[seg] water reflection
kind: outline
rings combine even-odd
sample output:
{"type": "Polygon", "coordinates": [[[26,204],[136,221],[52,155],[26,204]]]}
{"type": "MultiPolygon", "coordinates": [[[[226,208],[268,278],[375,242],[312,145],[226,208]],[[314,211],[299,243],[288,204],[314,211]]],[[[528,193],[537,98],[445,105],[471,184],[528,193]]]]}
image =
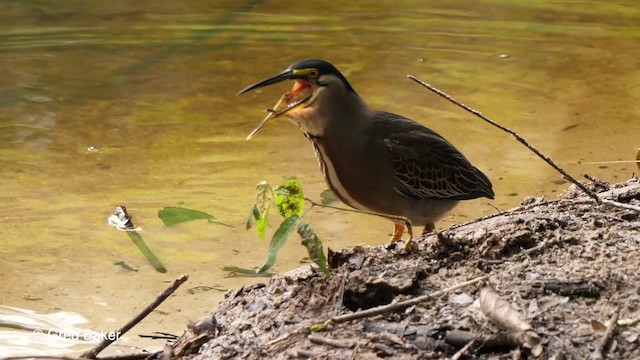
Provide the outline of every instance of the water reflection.
{"type": "MultiPolygon", "coordinates": [[[[344,5],[331,2],[303,2],[292,9],[285,2],[74,2],[62,4],[28,1],[2,5],[0,32],[0,200],[0,239],[0,303],[45,312],[71,309],[90,320],[91,329],[116,329],[181,273],[190,273],[191,281],[137,329],[134,334],[158,331],[181,333],[187,319],[196,319],[212,310],[225,289],[252,283],[255,279],[225,278],[224,266],[256,267],[263,262],[267,246],[242,227],[254,198],[253,187],[264,178],[274,185],[291,176],[300,179],[308,196],[318,200],[325,187],[310,146],[297,130],[284,121],[268,127],[249,143],[243,140],[286,85],[236,98],[237,90],[302,58],[321,57],[337,65],[371,107],[396,112],[418,120],[448,138],[493,180],[497,197],[491,204],[481,200],[461,205],[440,227],[513,206],[529,193],[552,197],[566,187],[554,172],[510,138],[426,92],[405,78],[406,73],[416,75],[517,131],[576,175],[586,172],[610,181],[623,180],[633,172],[633,164],[583,165],[579,162],[631,159],[637,150],[638,109],[632,106],[640,97],[640,74],[637,66],[640,11],[621,2],[593,2],[576,8],[572,2],[537,3],[494,1],[477,4],[435,1],[417,9],[414,2],[344,5]],[[125,202],[148,243],[170,271],[165,275],[154,273],[129,238],[105,225],[114,206],[125,202]],[[207,211],[234,228],[197,222],[166,229],[156,215],[165,206],[181,206],[207,211]],[[140,271],[132,273],[113,263],[121,261],[140,271]],[[214,289],[190,294],[189,287],[214,289]]],[[[362,243],[385,243],[390,224],[380,219],[316,209],[308,215],[326,245],[336,248],[362,243]]],[[[294,240],[285,247],[276,269],[282,271],[296,266],[306,253],[294,240]]]]}

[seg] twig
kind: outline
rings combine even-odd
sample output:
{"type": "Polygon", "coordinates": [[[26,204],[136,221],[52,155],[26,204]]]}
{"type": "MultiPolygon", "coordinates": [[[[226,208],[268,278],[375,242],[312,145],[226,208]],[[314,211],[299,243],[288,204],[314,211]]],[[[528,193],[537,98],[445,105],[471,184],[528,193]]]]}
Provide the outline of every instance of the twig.
{"type": "Polygon", "coordinates": [[[475,340],[475,344],[483,349],[501,347],[517,347],[521,344],[517,338],[510,333],[502,332],[490,335],[485,335],[468,331],[456,329],[459,326],[452,324],[445,324],[435,327],[424,325],[411,325],[406,328],[401,324],[388,322],[368,322],[363,325],[364,332],[384,333],[388,333],[410,338],[425,337],[444,342],[457,348],[463,347],[470,342],[475,340]],[[444,330],[447,328],[451,328],[451,330],[444,330]],[[444,337],[441,336],[444,331],[444,337]]]}
{"type": "Polygon", "coordinates": [[[513,256],[514,257],[510,260],[519,260],[524,258],[540,250],[544,249],[561,241],[563,241],[562,240],[555,238],[547,238],[545,237],[541,242],[541,243],[531,248],[525,249],[513,256]]]}
{"type": "Polygon", "coordinates": [[[483,349],[502,347],[506,347],[513,348],[518,347],[522,344],[513,333],[501,332],[489,335],[477,334],[468,331],[460,330],[451,330],[446,332],[444,339],[446,343],[456,347],[461,347],[465,346],[470,342],[474,340],[476,345],[483,349]]]}
{"type": "Polygon", "coordinates": [[[293,335],[294,335],[294,332],[288,332],[277,338],[273,339],[269,341],[264,345],[269,346],[270,346],[278,343],[287,339],[293,335]]]}
{"type": "Polygon", "coordinates": [[[449,95],[434,87],[411,75],[406,76],[412,80],[431,91],[458,106],[479,117],[494,126],[512,135],[521,143],[546,162],[557,171],[566,179],[575,185],[598,204],[603,204],[635,211],[640,213],[640,207],[600,198],[597,194],[586,187],[575,178],[553,162],[553,160],[541,153],[538,149],[531,145],[522,137],[512,130],[495,122],[478,111],[458,101],[449,95]]]}
{"type": "Polygon", "coordinates": [[[332,317],[329,321],[332,323],[341,323],[353,320],[374,316],[385,313],[404,309],[409,307],[434,298],[444,294],[458,289],[488,279],[487,274],[468,281],[437,291],[404,301],[381,306],[374,307],[369,309],[347,314],[332,317]]]}
{"type": "Polygon", "coordinates": [[[521,143],[559,172],[568,180],[574,184],[599,204],[601,203],[601,199],[592,191],[587,188],[580,182],[557,165],[548,157],[531,145],[514,131],[493,121],[478,111],[456,100],[449,95],[411,75],[406,76],[424,87],[458,106],[479,117],[494,126],[512,135],[521,143]]]}
{"type": "Polygon", "coordinates": [[[608,190],[610,188],[607,183],[590,175],[586,173],[584,173],[583,176],[590,181],[602,187],[608,188],[606,189],[608,190]]]}
{"type": "Polygon", "coordinates": [[[640,207],[632,205],[606,199],[601,199],[602,204],[608,205],[620,208],[631,210],[638,212],[640,212],[640,207]]]}
{"type": "Polygon", "coordinates": [[[320,354],[317,353],[312,351],[300,349],[298,349],[294,351],[294,355],[299,358],[318,358],[320,354]]]}
{"type": "Polygon", "coordinates": [[[584,165],[601,165],[606,164],[604,165],[613,164],[624,164],[629,163],[640,164],[640,160],[618,160],[614,161],[596,161],[592,162],[574,161],[562,162],[565,164],[570,164],[575,165],[579,164],[584,165]]]}
{"type": "Polygon", "coordinates": [[[326,345],[339,348],[353,348],[356,344],[350,341],[333,339],[319,336],[314,334],[310,334],[306,338],[311,342],[320,345],[326,345]]]}
{"type": "Polygon", "coordinates": [[[358,352],[360,348],[360,344],[357,344],[353,350],[351,356],[350,355],[350,360],[353,360],[357,358],[358,352]]]}
{"type": "Polygon", "coordinates": [[[95,359],[98,354],[108,346],[132,328],[146,317],[175,291],[179,287],[188,280],[188,275],[182,275],[181,277],[175,280],[144,309],[136,316],[115,333],[118,336],[109,336],[104,338],[102,342],[92,349],[82,354],[82,357],[91,359],[95,359]]]}
{"type": "Polygon", "coordinates": [[[608,346],[617,328],[617,323],[619,316],[619,307],[614,313],[610,320],[606,330],[597,347],[591,357],[594,360],[601,360],[606,358],[606,353],[608,349],[608,346]]]}
{"type": "MultiPolygon", "coordinates": [[[[628,204],[622,203],[621,202],[607,199],[600,198],[603,204],[617,207],[635,211],[640,213],[640,207],[628,204]]],[[[607,190],[611,190],[607,184],[600,180],[588,174],[583,174],[584,177],[593,183],[595,183],[603,187],[607,188],[607,190]]]]}
{"type": "Polygon", "coordinates": [[[476,341],[476,338],[474,338],[470,341],[463,347],[454,354],[450,359],[451,360],[457,360],[463,356],[464,356],[471,346],[473,346],[476,341]]]}

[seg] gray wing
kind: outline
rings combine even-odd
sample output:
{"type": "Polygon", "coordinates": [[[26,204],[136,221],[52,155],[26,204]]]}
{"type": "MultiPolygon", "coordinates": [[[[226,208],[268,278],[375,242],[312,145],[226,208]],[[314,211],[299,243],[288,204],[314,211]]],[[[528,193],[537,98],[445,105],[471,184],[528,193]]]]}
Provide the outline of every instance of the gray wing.
{"type": "Polygon", "coordinates": [[[391,154],[392,166],[399,184],[396,190],[406,196],[417,199],[432,198],[463,200],[484,197],[493,198],[494,194],[489,179],[479,170],[472,165],[453,145],[436,133],[429,129],[408,119],[400,118],[413,123],[394,127],[399,131],[390,131],[384,137],[384,141],[391,154]]]}

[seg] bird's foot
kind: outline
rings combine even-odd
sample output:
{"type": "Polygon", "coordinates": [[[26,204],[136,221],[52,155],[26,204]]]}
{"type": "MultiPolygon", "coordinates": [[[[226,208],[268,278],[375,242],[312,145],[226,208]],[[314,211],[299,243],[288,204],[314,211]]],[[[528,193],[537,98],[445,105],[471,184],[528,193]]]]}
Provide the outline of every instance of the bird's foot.
{"type": "MultiPolygon", "coordinates": [[[[417,249],[418,247],[416,243],[412,241],[413,239],[411,228],[409,228],[409,233],[410,237],[403,247],[403,252],[408,253],[417,249]]],[[[430,234],[434,234],[439,237],[439,233],[435,230],[435,224],[431,223],[427,223],[425,226],[421,235],[424,237],[430,234]]],[[[396,224],[396,227],[401,226],[403,225],[396,224]]],[[[395,235],[395,230],[394,233],[395,235]]]]}
{"type": "Polygon", "coordinates": [[[410,252],[412,249],[412,244],[415,245],[412,240],[413,238],[413,233],[411,223],[406,219],[405,223],[401,223],[395,222],[394,225],[394,229],[393,234],[391,240],[391,244],[396,243],[402,240],[402,236],[404,233],[405,228],[406,228],[409,238],[403,247],[403,252],[410,252]]]}
{"type": "Polygon", "coordinates": [[[402,240],[402,236],[406,227],[407,233],[409,236],[409,238],[402,248],[402,252],[411,252],[414,248],[416,244],[413,241],[413,229],[411,225],[411,221],[405,218],[402,218],[401,221],[405,221],[401,223],[399,222],[394,222],[393,235],[391,235],[391,244],[394,244],[402,240]]]}
{"type": "Polygon", "coordinates": [[[410,237],[404,245],[402,251],[405,253],[410,253],[418,249],[418,244],[411,239],[410,237]]]}

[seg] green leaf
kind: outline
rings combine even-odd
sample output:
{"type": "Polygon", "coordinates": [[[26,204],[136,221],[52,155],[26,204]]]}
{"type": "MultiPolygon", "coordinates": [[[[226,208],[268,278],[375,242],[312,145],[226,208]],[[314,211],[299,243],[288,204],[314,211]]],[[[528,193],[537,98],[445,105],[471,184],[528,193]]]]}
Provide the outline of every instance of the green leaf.
{"type": "MultiPolygon", "coordinates": [[[[273,190],[267,181],[261,181],[256,187],[256,200],[251,211],[250,220],[252,215],[256,220],[256,231],[261,241],[264,241],[266,229],[268,225],[268,218],[269,210],[273,204],[273,190]]],[[[251,228],[248,220],[247,225],[247,229],[251,228]]]]}
{"type": "Polygon", "coordinates": [[[158,217],[163,221],[164,225],[170,227],[182,223],[195,220],[208,219],[211,223],[215,218],[211,214],[204,212],[196,210],[180,207],[165,207],[158,211],[158,217]]]}
{"type": "Polygon", "coordinates": [[[623,326],[629,326],[634,324],[635,320],[633,319],[628,318],[626,319],[620,319],[617,321],[617,325],[622,327],[623,326]]]}
{"type": "Polygon", "coordinates": [[[256,187],[256,200],[255,205],[257,208],[259,213],[263,214],[272,206],[273,200],[273,191],[270,185],[265,181],[261,181],[256,187]]]}
{"type": "Polygon", "coordinates": [[[331,324],[331,320],[330,319],[322,323],[317,323],[313,325],[310,327],[310,331],[315,332],[323,331],[323,330],[327,329],[330,324],[331,324]]]}
{"type": "Polygon", "coordinates": [[[300,183],[296,180],[290,180],[275,189],[275,203],[279,214],[286,218],[288,218],[293,215],[301,216],[304,209],[304,195],[300,183]]]}
{"type": "Polygon", "coordinates": [[[142,237],[137,231],[127,231],[127,234],[134,243],[154,268],[157,271],[161,273],[166,273],[167,271],[163,265],[150,248],[147,246],[142,237]]]}
{"type": "Polygon", "coordinates": [[[265,237],[265,234],[268,223],[268,218],[269,208],[266,208],[265,212],[264,213],[260,213],[258,214],[259,216],[256,223],[256,230],[260,240],[264,241],[265,237]]]}
{"type": "Polygon", "coordinates": [[[323,251],[323,246],[321,241],[312,228],[310,224],[303,220],[300,220],[297,227],[297,233],[301,236],[302,240],[302,244],[306,247],[310,258],[314,263],[318,265],[325,275],[331,275],[331,271],[327,267],[327,261],[323,251]]]}
{"type": "Polygon", "coordinates": [[[269,249],[268,258],[264,265],[258,270],[258,273],[262,273],[268,270],[276,263],[277,253],[291,235],[292,234],[299,219],[299,215],[292,215],[284,220],[274,234],[270,244],[269,249]]]}

